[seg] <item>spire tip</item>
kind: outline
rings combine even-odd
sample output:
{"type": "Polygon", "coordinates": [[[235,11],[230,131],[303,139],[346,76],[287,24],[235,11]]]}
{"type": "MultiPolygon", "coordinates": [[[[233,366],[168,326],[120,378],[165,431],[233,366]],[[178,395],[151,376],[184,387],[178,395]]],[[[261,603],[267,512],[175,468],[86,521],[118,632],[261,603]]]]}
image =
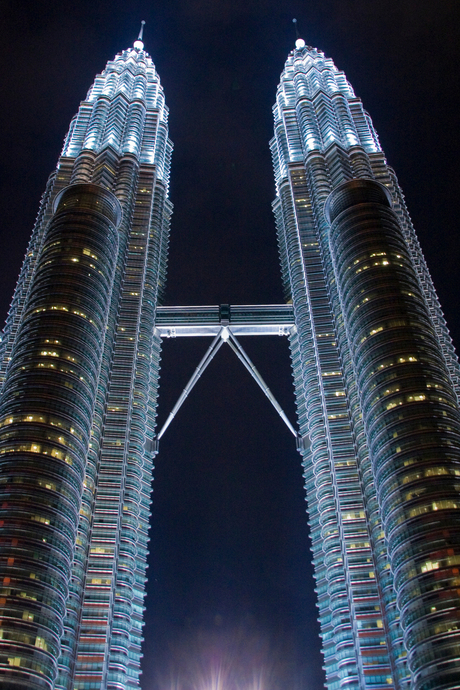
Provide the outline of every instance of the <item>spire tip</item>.
{"type": "Polygon", "coordinates": [[[291,21],[294,23],[295,27],[296,38],[295,45],[296,49],[301,49],[305,47],[305,42],[300,36],[298,28],[298,23],[296,18],[295,18],[291,21]]]}
{"type": "Polygon", "coordinates": [[[138,50],[143,50],[144,46],[143,39],[143,32],[144,26],[146,22],[143,19],[141,22],[141,26],[137,40],[134,42],[134,46],[133,47],[138,50]]]}
{"type": "Polygon", "coordinates": [[[138,38],[138,40],[142,41],[143,37],[143,31],[145,23],[146,23],[145,20],[142,20],[141,22],[141,26],[138,38]]]}

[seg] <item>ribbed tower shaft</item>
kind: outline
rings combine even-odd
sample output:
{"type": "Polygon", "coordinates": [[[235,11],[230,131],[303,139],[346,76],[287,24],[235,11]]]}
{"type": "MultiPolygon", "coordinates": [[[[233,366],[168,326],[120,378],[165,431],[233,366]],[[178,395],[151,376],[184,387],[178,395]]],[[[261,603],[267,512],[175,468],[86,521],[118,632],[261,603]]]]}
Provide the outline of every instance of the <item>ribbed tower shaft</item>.
{"type": "Polygon", "coordinates": [[[61,193],[56,212],[46,232],[41,254],[18,332],[0,401],[0,430],[2,541],[6,547],[2,562],[2,644],[3,664],[0,673],[1,682],[23,689],[54,687],[71,575],[89,443],[104,343],[100,336],[107,328],[108,306],[113,284],[118,246],[117,227],[121,218],[121,208],[113,194],[95,185],[73,185],[61,193]]]}
{"type": "MultiPolygon", "coordinates": [[[[303,456],[327,683],[329,688],[413,688],[419,673],[413,663],[413,643],[408,641],[405,616],[402,627],[395,587],[402,566],[394,564],[386,512],[388,505],[377,492],[375,446],[363,391],[364,360],[355,353],[357,335],[348,324],[356,324],[377,290],[371,281],[360,287],[360,296],[350,316],[344,305],[349,298],[344,249],[339,258],[340,231],[335,226],[332,232],[324,211],[329,194],[354,180],[365,180],[364,186],[381,182],[389,192],[393,211],[388,210],[397,226],[407,268],[420,304],[419,327],[429,329],[432,345],[437,351],[449,406],[456,404],[459,371],[457,359],[395,175],[386,162],[371,121],[345,77],[323,53],[299,41],[285,64],[274,108],[275,136],[271,143],[277,189],[274,205],[286,294],[293,302],[297,330],[291,342],[299,421],[303,442],[303,456]],[[413,671],[412,681],[406,662],[408,650],[413,671]]],[[[388,358],[393,347],[396,364],[399,346],[396,338],[388,344],[388,358]]],[[[347,233],[347,251],[354,249],[353,231],[347,233]]]]}
{"type": "MultiPolygon", "coordinates": [[[[17,397],[12,398],[12,381],[17,379],[21,348],[33,346],[23,342],[21,333],[28,327],[30,306],[40,284],[42,263],[48,261],[47,227],[51,220],[49,233],[62,215],[60,208],[53,217],[53,200],[68,184],[70,190],[90,188],[117,200],[123,211],[115,242],[106,237],[104,247],[113,263],[110,281],[99,291],[90,283],[92,274],[100,281],[108,270],[102,267],[103,249],[97,247],[99,224],[88,219],[87,240],[80,240],[76,229],[74,235],[79,248],[74,261],[60,267],[62,282],[67,284],[79,269],[82,278],[66,290],[66,311],[57,308],[42,318],[53,318],[52,339],[76,338],[82,353],[77,363],[67,362],[73,351],[69,344],[37,348],[26,355],[34,377],[51,373],[64,381],[63,366],[74,379],[73,393],[62,384],[73,411],[63,411],[69,431],[63,422],[54,435],[74,434],[71,440],[82,452],[72,466],[61,460],[69,475],[76,474],[71,495],[60,499],[71,503],[73,511],[61,509],[69,524],[63,534],[66,568],[58,570],[66,584],[55,588],[50,605],[57,609],[52,649],[38,651],[42,634],[11,642],[17,649],[0,658],[0,673],[15,678],[39,678],[42,686],[67,689],[95,687],[103,689],[138,688],[139,684],[151,481],[154,455],[154,430],[159,369],[160,337],[155,334],[156,305],[164,287],[171,206],[167,198],[171,149],[163,92],[153,62],[138,41],[135,47],[116,56],[94,83],[71,124],[57,169],[50,177],[17,286],[3,335],[0,367],[4,381],[5,419],[17,397]],[[49,668],[43,677],[32,667],[37,654],[47,657],[49,668]],[[70,317],[95,334],[77,339],[77,329],[68,327],[70,317]],[[83,410],[79,402],[80,388],[87,399],[83,410]],[[59,676],[54,680],[55,665],[50,658],[58,659],[59,676]],[[102,310],[103,316],[90,314],[90,309],[102,310]]],[[[51,462],[47,444],[30,448],[60,417],[46,398],[26,429],[24,419],[10,427],[19,445],[29,433],[29,472],[39,472],[51,462]]],[[[36,502],[47,504],[50,487],[37,489],[36,502]]],[[[35,520],[36,529],[54,533],[61,525],[55,527],[35,520]]],[[[28,617],[29,602],[19,594],[18,604],[28,617]]],[[[48,286],[48,300],[56,301],[52,286],[48,286]]],[[[31,560],[44,561],[38,549],[31,560]]],[[[28,679],[23,687],[33,687],[28,679]]]]}

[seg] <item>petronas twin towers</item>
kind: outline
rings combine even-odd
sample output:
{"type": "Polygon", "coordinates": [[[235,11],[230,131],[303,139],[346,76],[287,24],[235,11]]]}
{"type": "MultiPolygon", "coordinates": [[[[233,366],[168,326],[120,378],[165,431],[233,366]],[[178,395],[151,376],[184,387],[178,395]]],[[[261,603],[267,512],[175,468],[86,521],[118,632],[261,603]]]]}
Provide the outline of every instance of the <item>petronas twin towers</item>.
{"type": "Polygon", "coordinates": [[[0,608],[0,686],[17,690],[127,690],[139,687],[151,478],[157,443],[155,421],[161,338],[188,333],[215,335],[202,368],[225,341],[250,369],[251,365],[236,336],[278,332],[290,338],[298,414],[297,444],[303,460],[327,688],[354,690],[386,688],[429,690],[460,688],[460,415],[458,403],[459,365],[394,172],[388,165],[369,117],[346,78],[322,52],[298,40],[286,63],[276,97],[272,151],[276,183],[275,214],[287,304],[266,306],[160,307],[165,278],[170,214],[168,183],[172,145],[168,138],[167,111],[158,75],[140,37],[133,47],[116,56],[97,77],[71,124],[56,171],[50,176],[4,330],[1,345],[0,452],[0,608]]]}

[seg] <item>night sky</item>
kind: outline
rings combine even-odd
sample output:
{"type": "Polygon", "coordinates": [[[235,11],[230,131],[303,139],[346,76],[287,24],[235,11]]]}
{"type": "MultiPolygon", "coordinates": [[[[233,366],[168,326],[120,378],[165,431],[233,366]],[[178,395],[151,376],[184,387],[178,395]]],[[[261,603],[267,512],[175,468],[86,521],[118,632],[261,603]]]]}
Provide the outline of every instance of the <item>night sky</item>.
{"type": "MultiPolygon", "coordinates": [[[[272,135],[272,107],[283,64],[294,43],[293,16],[305,41],[325,51],[345,73],[371,115],[390,164],[396,169],[455,342],[460,343],[460,298],[457,286],[460,246],[456,208],[459,196],[458,73],[460,46],[459,0],[197,0],[36,2],[3,0],[0,7],[0,79],[1,223],[0,280],[1,318],[6,314],[46,180],[56,163],[69,122],[96,75],[117,52],[133,44],[142,18],[146,20],[144,40],[160,74],[170,112],[170,136],[174,143],[170,196],[174,204],[166,304],[174,305],[280,303],[282,294],[271,205],[274,187],[268,143],[272,135]]],[[[161,441],[154,483],[143,690],[203,690],[196,678],[206,678],[220,662],[231,681],[261,672],[267,683],[262,690],[315,690],[323,686],[301,468],[293,438],[232,352],[223,346],[161,441]]],[[[158,423],[166,417],[209,343],[206,339],[178,339],[164,343],[158,423]]],[[[295,414],[286,338],[245,338],[243,344],[293,423],[295,414]]]]}

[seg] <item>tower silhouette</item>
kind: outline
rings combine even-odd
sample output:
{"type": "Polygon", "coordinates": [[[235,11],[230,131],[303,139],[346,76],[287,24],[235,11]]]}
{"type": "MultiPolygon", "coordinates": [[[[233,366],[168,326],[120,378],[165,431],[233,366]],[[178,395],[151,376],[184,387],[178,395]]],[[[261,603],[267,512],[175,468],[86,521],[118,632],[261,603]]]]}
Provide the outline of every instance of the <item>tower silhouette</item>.
{"type": "Polygon", "coordinates": [[[144,49],[140,35],[133,48],[118,55],[96,79],[71,124],[56,171],[50,176],[3,334],[2,472],[4,493],[2,526],[8,555],[2,563],[4,620],[1,671],[5,683],[24,688],[138,687],[146,563],[160,337],[155,328],[155,308],[164,283],[171,207],[167,194],[171,150],[163,92],[153,62],[144,49]]]}
{"type": "Polygon", "coordinates": [[[457,675],[456,632],[458,534],[455,480],[458,448],[458,364],[439,304],[393,170],[388,166],[371,121],[345,77],[325,55],[299,38],[282,74],[274,110],[275,136],[271,143],[277,189],[274,205],[287,298],[293,302],[296,327],[291,338],[297,401],[327,680],[329,687],[450,687],[457,675]]]}
{"type": "Polygon", "coordinates": [[[234,305],[167,307],[159,305],[165,278],[169,220],[168,181],[171,150],[163,92],[153,62],[144,49],[141,32],[133,47],[119,54],[96,79],[70,127],[56,170],[49,179],[3,334],[0,411],[2,623],[0,673],[5,687],[43,689],[136,688],[139,682],[152,461],[162,436],[197,380],[222,345],[228,345],[257,382],[295,437],[304,465],[327,688],[454,688],[460,679],[457,625],[460,551],[458,521],[459,457],[458,362],[395,175],[387,164],[371,122],[347,80],[330,59],[298,38],[283,71],[274,109],[275,135],[271,143],[277,191],[274,206],[287,304],[279,305],[234,305]],[[212,342],[162,429],[154,433],[161,340],[187,335],[213,336],[212,342]],[[241,345],[238,336],[275,334],[290,338],[300,430],[296,432],[241,345]]]}

